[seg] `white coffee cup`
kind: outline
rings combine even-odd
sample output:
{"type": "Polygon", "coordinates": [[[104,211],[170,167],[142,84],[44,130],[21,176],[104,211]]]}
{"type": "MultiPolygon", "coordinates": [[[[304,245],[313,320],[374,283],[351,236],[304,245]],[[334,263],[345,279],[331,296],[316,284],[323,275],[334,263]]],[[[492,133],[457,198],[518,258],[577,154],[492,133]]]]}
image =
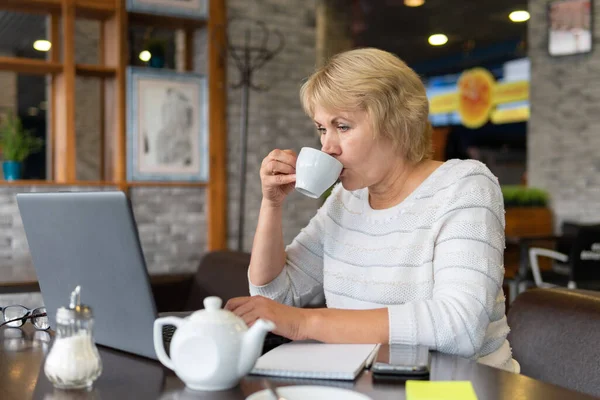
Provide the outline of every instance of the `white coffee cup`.
{"type": "Polygon", "coordinates": [[[316,149],[307,147],[303,147],[298,156],[296,166],[296,190],[305,195],[312,198],[318,198],[330,187],[336,182],[343,168],[343,164],[339,161],[326,153],[316,149]]]}

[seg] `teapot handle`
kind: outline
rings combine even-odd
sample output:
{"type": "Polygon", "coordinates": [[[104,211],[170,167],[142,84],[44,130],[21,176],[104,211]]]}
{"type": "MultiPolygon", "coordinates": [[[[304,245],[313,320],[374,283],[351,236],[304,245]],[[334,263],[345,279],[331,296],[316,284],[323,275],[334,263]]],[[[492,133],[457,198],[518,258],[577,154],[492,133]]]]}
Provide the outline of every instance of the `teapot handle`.
{"type": "Polygon", "coordinates": [[[175,367],[172,361],[166,353],[164,346],[163,337],[163,329],[164,325],[173,325],[178,328],[182,319],[177,317],[167,317],[159,318],[154,321],[154,335],[153,335],[155,351],[161,363],[170,369],[175,371],[175,367]]]}

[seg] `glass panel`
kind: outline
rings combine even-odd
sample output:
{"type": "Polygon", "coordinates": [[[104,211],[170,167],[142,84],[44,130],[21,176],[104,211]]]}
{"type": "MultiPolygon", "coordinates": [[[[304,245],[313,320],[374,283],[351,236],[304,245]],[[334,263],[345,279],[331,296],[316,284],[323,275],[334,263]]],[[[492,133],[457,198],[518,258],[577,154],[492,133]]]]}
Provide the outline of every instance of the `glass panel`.
{"type": "Polygon", "coordinates": [[[89,64],[96,65],[100,64],[100,33],[101,25],[99,21],[83,19],[77,19],[75,23],[75,62],[78,64],[89,64]]]}
{"type": "Polygon", "coordinates": [[[76,101],[75,116],[76,144],[76,179],[81,180],[94,181],[103,180],[101,173],[101,161],[102,151],[101,130],[102,126],[101,121],[101,82],[100,78],[81,77],[76,77],[75,94],[76,101]]]}
{"type": "MultiPolygon", "coordinates": [[[[41,146],[37,150],[30,153],[23,161],[19,171],[11,173],[8,166],[1,165],[0,179],[10,179],[11,175],[15,179],[31,179],[42,180],[46,179],[47,163],[47,134],[48,130],[47,111],[48,106],[46,88],[46,77],[42,75],[34,75],[20,74],[9,71],[0,71],[0,123],[7,120],[9,114],[18,117],[23,129],[29,132],[31,136],[42,141],[41,146]]],[[[17,148],[1,148],[0,161],[20,161],[12,159],[17,148]]]]}
{"type": "Polygon", "coordinates": [[[176,49],[175,42],[176,32],[173,30],[152,28],[137,26],[133,26],[129,28],[129,50],[130,64],[136,66],[148,66],[158,68],[176,69],[176,49]]]}
{"type": "Polygon", "coordinates": [[[29,14],[5,11],[0,11],[0,56],[24,57],[42,59],[46,58],[49,42],[46,27],[47,16],[43,15],[29,14]],[[34,44],[39,50],[34,49],[34,44]]]}

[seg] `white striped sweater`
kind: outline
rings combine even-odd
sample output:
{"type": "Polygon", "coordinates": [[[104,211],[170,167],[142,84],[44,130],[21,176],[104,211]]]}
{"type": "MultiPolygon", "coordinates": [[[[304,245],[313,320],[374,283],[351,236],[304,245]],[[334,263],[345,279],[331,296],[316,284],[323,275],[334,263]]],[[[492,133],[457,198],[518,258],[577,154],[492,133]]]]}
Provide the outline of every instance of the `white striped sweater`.
{"type": "Polygon", "coordinates": [[[350,192],[338,184],[323,206],[286,249],[287,261],[282,273],[265,286],[250,285],[251,294],[265,296],[285,304],[301,307],[323,295],[329,308],[360,309],[389,308],[389,343],[421,344],[438,351],[478,360],[483,363],[518,373],[518,364],[512,360],[511,350],[506,338],[509,331],[505,315],[505,298],[503,292],[504,212],[503,199],[497,178],[480,162],[469,160],[449,160],[436,170],[400,204],[384,210],[374,210],[369,205],[367,188],[350,192]]]}

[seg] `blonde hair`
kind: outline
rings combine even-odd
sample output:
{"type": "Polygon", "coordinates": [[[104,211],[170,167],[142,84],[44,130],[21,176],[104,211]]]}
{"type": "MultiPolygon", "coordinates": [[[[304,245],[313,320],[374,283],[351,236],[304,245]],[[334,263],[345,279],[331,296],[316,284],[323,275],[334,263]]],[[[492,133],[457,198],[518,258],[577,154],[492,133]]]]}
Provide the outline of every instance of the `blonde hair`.
{"type": "Polygon", "coordinates": [[[366,111],[370,119],[375,137],[387,137],[408,161],[418,162],[431,156],[431,126],[428,119],[429,105],[424,85],[418,75],[399,58],[388,52],[372,48],[363,48],[340,53],[332,57],[326,64],[311,75],[301,88],[300,97],[305,112],[312,118],[317,105],[328,110],[347,111],[359,110],[366,111]]]}

